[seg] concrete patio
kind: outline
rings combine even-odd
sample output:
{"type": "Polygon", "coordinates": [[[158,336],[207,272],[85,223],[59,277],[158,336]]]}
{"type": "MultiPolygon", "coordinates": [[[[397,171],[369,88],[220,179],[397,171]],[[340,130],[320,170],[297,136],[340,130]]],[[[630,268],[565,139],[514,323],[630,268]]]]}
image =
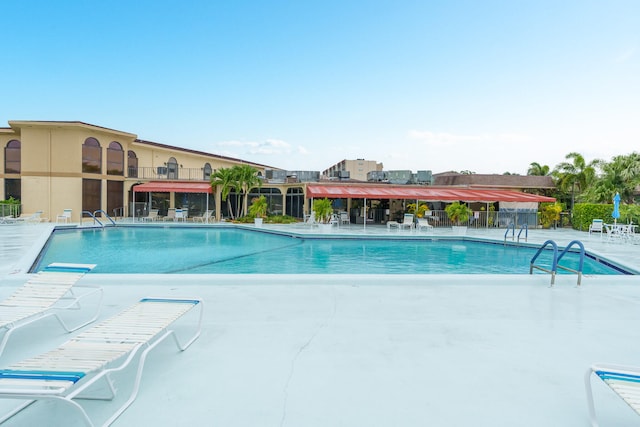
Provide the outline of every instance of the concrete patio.
{"type": "MultiPolygon", "coordinates": [[[[575,275],[559,277],[551,288],[548,275],[405,275],[401,276],[155,275],[91,275],[81,281],[103,285],[106,294],[101,318],[106,318],[148,295],[202,296],[206,302],[203,335],[186,351],[180,354],[170,341],[161,346],[149,357],[138,399],[114,425],[269,426],[589,426],[584,387],[584,372],[593,361],[640,365],[640,330],[634,327],[640,320],[640,276],[587,276],[578,288],[575,275]]],[[[52,224],[0,226],[0,296],[4,297],[28,279],[27,271],[51,231],[52,224]]],[[[633,269],[640,269],[640,245],[612,243],[584,232],[561,230],[529,230],[529,242],[540,243],[552,238],[561,246],[577,238],[590,250],[633,269]]],[[[20,358],[52,348],[69,338],[54,321],[46,320],[15,334],[0,363],[4,366],[20,358]]],[[[640,418],[599,381],[595,383],[596,406],[602,426],[637,426],[640,418]]],[[[34,405],[9,421],[5,425],[81,425],[68,408],[50,402],[34,405]]],[[[106,419],[113,404],[91,401],[87,406],[98,421],[106,419]]],[[[351,226],[332,233],[387,234],[387,228],[351,226]]],[[[503,240],[504,230],[471,229],[468,235],[503,240]]],[[[3,411],[16,402],[0,402],[3,411]]],[[[436,229],[434,235],[452,233],[436,229]]]]}

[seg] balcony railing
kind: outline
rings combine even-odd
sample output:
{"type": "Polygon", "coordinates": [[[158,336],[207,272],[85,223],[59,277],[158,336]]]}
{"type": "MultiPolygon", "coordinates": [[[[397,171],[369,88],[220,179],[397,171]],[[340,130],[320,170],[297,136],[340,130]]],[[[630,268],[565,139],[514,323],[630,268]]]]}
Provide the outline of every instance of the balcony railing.
{"type": "Polygon", "coordinates": [[[131,178],[147,179],[152,180],[176,180],[199,181],[210,181],[210,174],[205,174],[204,168],[181,168],[183,167],[171,168],[163,166],[161,167],[132,167],[128,168],[128,177],[131,178]]]}

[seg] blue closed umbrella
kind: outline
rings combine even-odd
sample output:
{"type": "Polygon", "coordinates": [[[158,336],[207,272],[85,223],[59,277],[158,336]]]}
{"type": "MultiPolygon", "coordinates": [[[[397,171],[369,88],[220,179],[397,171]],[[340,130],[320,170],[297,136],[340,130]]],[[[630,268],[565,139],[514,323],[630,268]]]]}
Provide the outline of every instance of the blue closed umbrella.
{"type": "Polygon", "coordinates": [[[620,201],[620,196],[618,192],[617,191],[613,199],[613,205],[614,205],[612,214],[612,218],[614,218],[614,223],[616,223],[618,218],[620,217],[619,207],[620,201]]]}

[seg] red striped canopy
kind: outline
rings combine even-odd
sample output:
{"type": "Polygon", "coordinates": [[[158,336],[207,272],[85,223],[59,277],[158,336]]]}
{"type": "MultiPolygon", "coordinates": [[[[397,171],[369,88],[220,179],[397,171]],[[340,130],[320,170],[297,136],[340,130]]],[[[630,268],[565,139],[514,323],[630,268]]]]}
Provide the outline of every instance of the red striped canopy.
{"type": "Polygon", "coordinates": [[[134,192],[167,192],[190,193],[212,193],[212,188],[209,183],[199,182],[175,182],[154,181],[134,186],[133,189],[134,192]]]}
{"type": "Polygon", "coordinates": [[[556,202],[555,198],[509,190],[479,189],[425,186],[421,187],[411,186],[394,186],[386,185],[382,186],[364,185],[334,185],[308,184],[307,189],[307,197],[314,198],[320,197],[335,198],[357,198],[380,199],[402,199],[432,201],[457,201],[480,202],[556,202]]]}

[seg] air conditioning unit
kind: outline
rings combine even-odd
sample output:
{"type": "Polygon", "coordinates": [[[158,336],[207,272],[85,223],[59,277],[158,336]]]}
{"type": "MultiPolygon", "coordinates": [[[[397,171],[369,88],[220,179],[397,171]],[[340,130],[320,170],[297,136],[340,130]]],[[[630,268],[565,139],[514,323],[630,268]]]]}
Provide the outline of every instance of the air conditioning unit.
{"type": "Polygon", "coordinates": [[[168,172],[167,167],[157,167],[157,174],[160,175],[167,175],[168,172]]]}

